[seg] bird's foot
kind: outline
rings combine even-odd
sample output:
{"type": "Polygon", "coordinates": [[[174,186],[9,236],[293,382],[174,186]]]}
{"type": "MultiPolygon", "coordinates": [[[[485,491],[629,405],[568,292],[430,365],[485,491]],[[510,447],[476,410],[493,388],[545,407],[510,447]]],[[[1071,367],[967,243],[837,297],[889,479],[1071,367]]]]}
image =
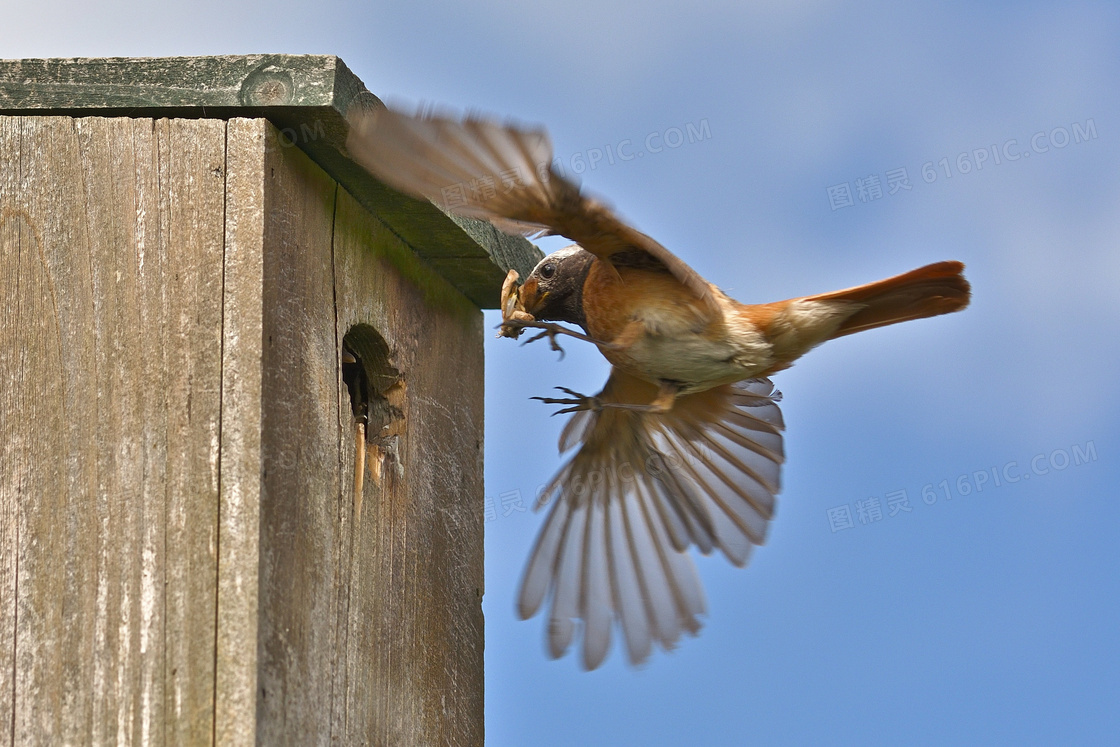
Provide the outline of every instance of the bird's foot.
{"type": "Polygon", "coordinates": [[[557,410],[554,415],[583,411],[599,412],[606,409],[626,410],[632,412],[657,414],[668,412],[673,408],[677,394],[680,390],[680,384],[663,380],[660,385],[658,395],[652,402],[645,404],[618,402],[604,402],[599,396],[588,396],[564,387],[555,387],[570,395],[570,398],[557,398],[531,397],[547,404],[569,405],[565,409],[557,410]]]}
{"type": "Polygon", "coordinates": [[[569,406],[552,413],[556,415],[584,411],[600,412],[607,405],[602,402],[599,397],[585,395],[564,387],[555,387],[571,396],[567,398],[531,397],[546,404],[556,404],[569,406]]]}
{"type": "Polygon", "coordinates": [[[503,322],[499,327],[499,337],[510,337],[516,339],[524,329],[529,328],[544,330],[522,342],[522,346],[541,339],[548,338],[552,350],[560,353],[561,360],[565,352],[556,339],[558,335],[566,335],[595,345],[603,349],[613,349],[619,346],[597,340],[587,335],[551,322],[538,322],[530,316],[528,320],[513,318],[503,322]]]}
{"type": "Polygon", "coordinates": [[[536,322],[523,325],[527,327],[531,327],[544,330],[536,335],[524,341],[523,345],[548,337],[551,349],[560,353],[562,358],[565,353],[556,341],[556,336],[562,334],[603,347],[614,347],[609,343],[604,343],[596,340],[587,335],[567,328],[555,323],[547,322],[536,322]]]}

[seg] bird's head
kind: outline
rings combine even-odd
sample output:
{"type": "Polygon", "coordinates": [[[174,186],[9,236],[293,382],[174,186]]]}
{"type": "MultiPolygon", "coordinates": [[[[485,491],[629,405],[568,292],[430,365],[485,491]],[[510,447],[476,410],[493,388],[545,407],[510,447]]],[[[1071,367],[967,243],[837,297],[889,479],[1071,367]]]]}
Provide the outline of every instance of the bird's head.
{"type": "Polygon", "coordinates": [[[583,307],[583,285],[595,256],[576,245],[572,245],[547,256],[538,263],[520,289],[520,298],[525,310],[538,320],[557,321],[572,323],[586,329],[583,307]]]}

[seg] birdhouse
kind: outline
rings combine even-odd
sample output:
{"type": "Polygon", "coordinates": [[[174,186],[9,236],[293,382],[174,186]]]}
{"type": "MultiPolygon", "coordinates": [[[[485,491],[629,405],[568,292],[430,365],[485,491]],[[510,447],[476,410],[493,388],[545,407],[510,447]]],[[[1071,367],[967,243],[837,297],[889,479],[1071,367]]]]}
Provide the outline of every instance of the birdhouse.
{"type": "Polygon", "coordinates": [[[345,149],[348,110],[380,104],[339,59],[329,56],[251,56],[194,58],[0,61],[0,673],[0,723],[13,725],[15,743],[318,744],[482,744],[483,734],[483,309],[495,307],[507,269],[527,274],[541,255],[531,244],[393,192],[352,162],[345,149]]]}

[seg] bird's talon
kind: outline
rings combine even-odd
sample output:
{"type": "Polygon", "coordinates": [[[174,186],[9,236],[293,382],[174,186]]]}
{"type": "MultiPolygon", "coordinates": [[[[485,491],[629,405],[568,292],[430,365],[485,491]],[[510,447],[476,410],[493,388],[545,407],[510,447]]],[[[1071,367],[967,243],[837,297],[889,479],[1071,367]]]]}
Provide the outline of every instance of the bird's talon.
{"type": "Polygon", "coordinates": [[[550,344],[550,348],[560,354],[560,359],[564,359],[565,351],[557,341],[557,336],[563,334],[594,344],[602,349],[617,350],[624,347],[615,343],[603,342],[553,323],[546,323],[516,319],[511,319],[496,326],[498,338],[505,337],[517,339],[525,329],[530,328],[542,329],[543,331],[528,339],[521,341],[521,346],[548,337],[550,344]]]}
{"type": "Polygon", "coordinates": [[[549,339],[550,347],[553,351],[560,353],[560,361],[565,357],[565,352],[556,340],[556,336],[561,328],[552,328],[556,325],[549,325],[543,331],[532,337],[522,342],[522,346],[546,337],[549,339]]]}
{"type": "Polygon", "coordinates": [[[530,398],[546,404],[566,405],[570,406],[552,413],[556,415],[584,411],[600,412],[603,408],[603,404],[598,396],[588,396],[567,388],[558,386],[557,389],[572,396],[568,398],[542,397],[536,396],[530,398]]]}

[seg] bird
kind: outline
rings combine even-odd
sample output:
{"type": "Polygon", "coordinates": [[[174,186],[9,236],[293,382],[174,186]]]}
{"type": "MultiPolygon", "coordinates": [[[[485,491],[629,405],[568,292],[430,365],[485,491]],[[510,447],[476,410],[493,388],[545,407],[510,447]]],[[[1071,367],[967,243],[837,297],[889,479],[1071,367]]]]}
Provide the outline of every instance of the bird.
{"type": "Polygon", "coordinates": [[[559,659],[580,636],[581,665],[590,671],[604,662],[617,627],[631,665],[645,664],[655,646],[673,651],[684,633],[698,634],[708,604],[690,551],[721,552],[734,566],[746,566],[754,547],[765,543],[781,485],[784,422],[772,376],[821,343],[861,331],[957,311],[969,305],[971,290],[959,261],[941,261],[865,285],[767,303],[745,304],[733,299],[652,238],[623,221],[613,209],[554,168],[552,146],[546,130],[483,116],[423,111],[413,114],[380,105],[348,112],[347,151],[355,161],[396,191],[435,203],[445,211],[490,221],[501,230],[531,236],[560,234],[576,243],[543,257],[519,287],[512,270],[503,293],[503,335],[516,338],[525,327],[543,327],[542,335],[568,334],[593,342],[612,367],[604,389],[591,397],[565,388],[562,396],[537,398],[571,415],[559,438],[560,453],[573,452],[541,492],[536,508],[551,505],[526,564],[516,604],[521,619],[531,618],[549,601],[546,639],[549,656],[559,659]]]}

